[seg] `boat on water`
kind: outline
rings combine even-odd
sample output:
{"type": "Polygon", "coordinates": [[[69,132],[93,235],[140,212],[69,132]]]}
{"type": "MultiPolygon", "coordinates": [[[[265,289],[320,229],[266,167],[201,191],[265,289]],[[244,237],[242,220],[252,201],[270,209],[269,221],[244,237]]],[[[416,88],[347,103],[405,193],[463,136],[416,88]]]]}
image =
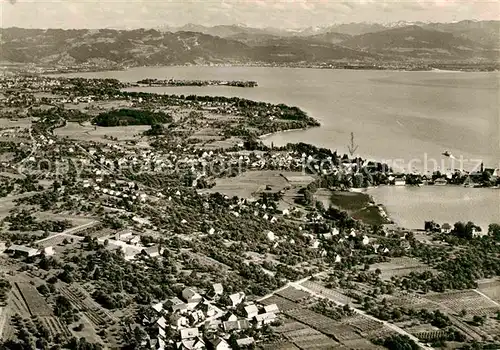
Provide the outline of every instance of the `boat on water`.
{"type": "Polygon", "coordinates": [[[442,179],[437,179],[434,181],[434,185],[437,186],[443,186],[447,185],[447,181],[446,180],[441,178],[442,179]]]}

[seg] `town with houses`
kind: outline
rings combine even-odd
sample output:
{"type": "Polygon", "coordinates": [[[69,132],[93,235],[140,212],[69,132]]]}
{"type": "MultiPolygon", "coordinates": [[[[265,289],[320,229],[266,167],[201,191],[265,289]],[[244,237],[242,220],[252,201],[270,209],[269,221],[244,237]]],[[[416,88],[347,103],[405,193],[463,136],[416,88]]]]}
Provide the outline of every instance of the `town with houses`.
{"type": "Polygon", "coordinates": [[[301,143],[278,147],[265,145],[259,137],[271,133],[319,126],[317,122],[298,108],[236,98],[166,95],[128,91],[129,84],[117,80],[37,76],[3,76],[0,88],[0,349],[411,349],[494,349],[500,342],[500,252],[500,225],[493,223],[484,229],[471,222],[444,223],[423,222],[420,230],[402,228],[362,189],[378,186],[455,186],[499,188],[499,170],[483,164],[475,171],[399,172],[384,164],[301,143]]]}

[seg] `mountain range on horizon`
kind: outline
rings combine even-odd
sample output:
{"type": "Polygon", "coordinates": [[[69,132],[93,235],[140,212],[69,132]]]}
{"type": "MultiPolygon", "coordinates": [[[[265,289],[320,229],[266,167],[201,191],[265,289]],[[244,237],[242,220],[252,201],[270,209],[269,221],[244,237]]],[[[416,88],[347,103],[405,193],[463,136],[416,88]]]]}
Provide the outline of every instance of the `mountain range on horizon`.
{"type": "MultiPolygon", "coordinates": [[[[500,20],[461,20],[463,21],[443,22],[421,21],[403,21],[387,22],[383,23],[379,22],[352,22],[336,23],[325,26],[313,26],[293,28],[283,28],[270,26],[262,27],[255,27],[249,26],[243,23],[233,24],[224,24],[212,26],[190,23],[180,26],[174,26],[164,25],[155,27],[151,29],[154,29],[175,32],[182,31],[194,31],[199,32],[223,30],[224,29],[238,32],[247,31],[253,31],[271,34],[292,35],[311,35],[329,32],[337,32],[345,34],[354,35],[364,34],[370,32],[413,25],[432,28],[460,27],[479,28],[500,23],[500,20]]],[[[111,29],[126,29],[130,30],[138,28],[124,28],[108,28],[111,29]]]]}
{"type": "Polygon", "coordinates": [[[499,62],[500,48],[500,21],[461,21],[452,23],[395,22],[390,24],[362,23],[337,24],[326,27],[311,27],[298,30],[289,30],[273,28],[254,28],[242,25],[221,25],[212,27],[190,24],[176,28],[164,26],[160,28],[124,30],[112,29],[77,29],[71,30],[6,28],[0,29],[1,61],[62,65],[103,62],[128,66],[143,65],[200,64],[212,63],[223,64],[312,64],[338,61],[377,62],[397,61],[412,62],[440,61],[445,62],[465,61],[476,62],[499,62]]]}

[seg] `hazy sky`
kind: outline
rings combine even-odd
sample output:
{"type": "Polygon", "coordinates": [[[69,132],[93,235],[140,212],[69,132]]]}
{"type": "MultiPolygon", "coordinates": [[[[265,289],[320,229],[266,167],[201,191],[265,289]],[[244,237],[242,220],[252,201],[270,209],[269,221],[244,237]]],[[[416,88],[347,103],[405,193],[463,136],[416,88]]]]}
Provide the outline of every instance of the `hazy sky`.
{"type": "Polygon", "coordinates": [[[330,25],[335,23],[368,22],[421,21],[449,22],[467,19],[500,19],[500,0],[355,0],[349,1],[321,0],[174,0],[45,0],[0,0],[1,7],[0,16],[1,27],[52,28],[155,27],[163,25],[176,26],[192,23],[205,25],[228,24],[245,24],[249,26],[262,27],[268,26],[286,28],[330,25]]]}

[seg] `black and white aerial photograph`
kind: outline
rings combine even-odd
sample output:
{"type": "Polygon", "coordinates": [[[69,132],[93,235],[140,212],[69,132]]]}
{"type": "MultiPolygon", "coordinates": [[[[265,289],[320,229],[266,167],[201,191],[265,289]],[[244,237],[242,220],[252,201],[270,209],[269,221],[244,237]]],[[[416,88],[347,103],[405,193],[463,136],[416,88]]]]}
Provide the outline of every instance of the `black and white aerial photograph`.
{"type": "Polygon", "coordinates": [[[0,0],[0,350],[500,350],[500,0],[0,0]]]}

